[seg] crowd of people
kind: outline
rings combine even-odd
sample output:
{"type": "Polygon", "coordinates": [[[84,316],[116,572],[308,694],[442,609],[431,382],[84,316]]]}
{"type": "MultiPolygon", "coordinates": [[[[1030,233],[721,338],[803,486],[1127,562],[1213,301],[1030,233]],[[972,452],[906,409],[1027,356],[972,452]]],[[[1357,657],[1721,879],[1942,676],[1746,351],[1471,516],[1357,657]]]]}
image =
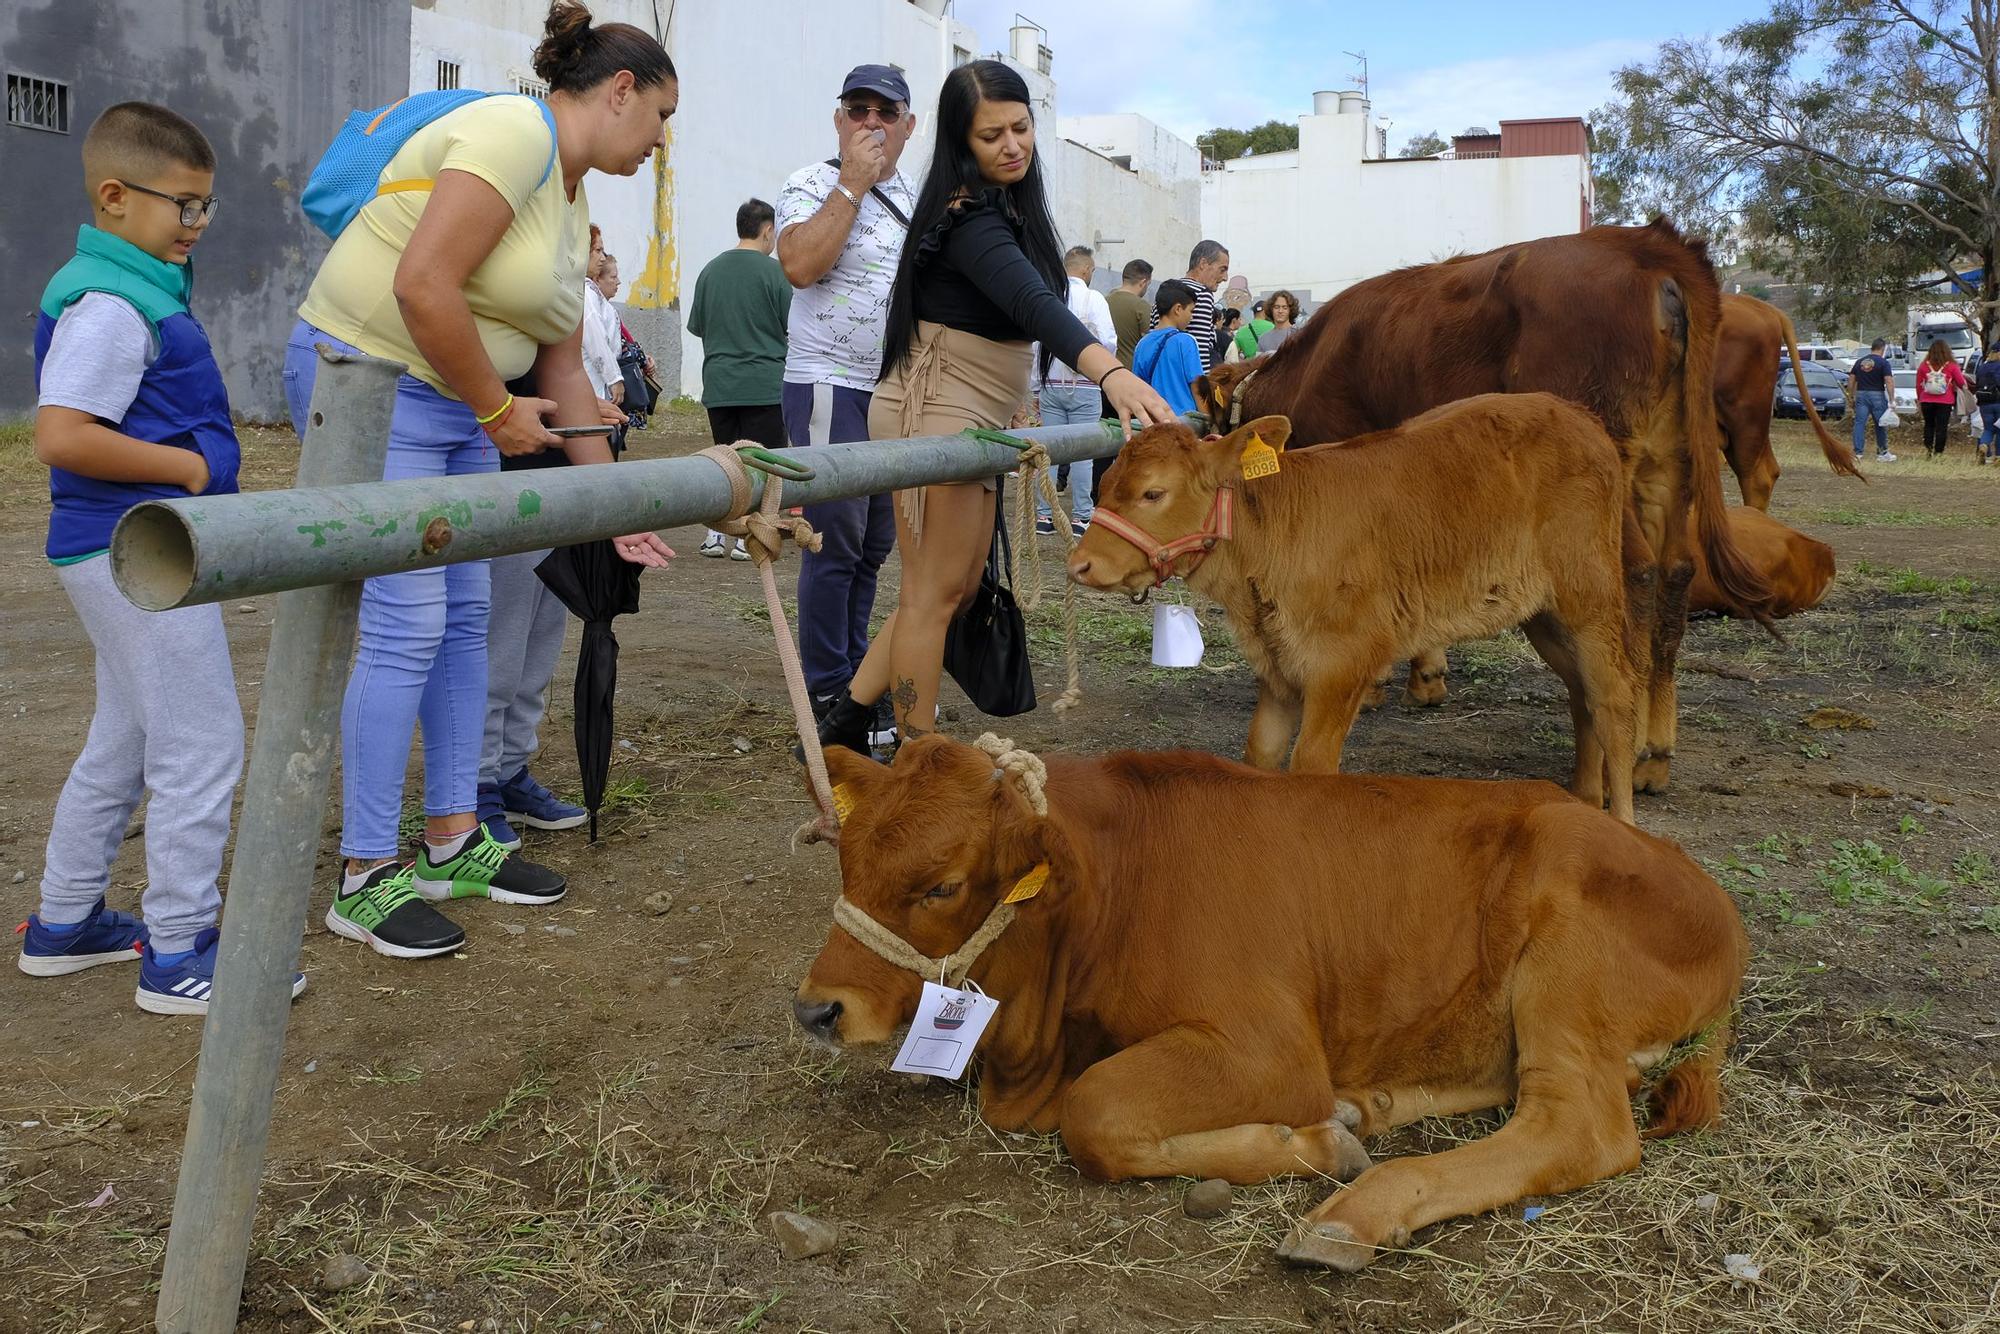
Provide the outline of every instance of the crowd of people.
{"type": "MultiPolygon", "coordinates": [[[[919,186],[897,165],[918,121],[904,76],[892,65],[857,66],[839,86],[832,123],[837,154],[793,173],[773,204],[752,198],[736,214],[737,243],[700,272],[686,320],[704,344],[704,401],[714,439],[799,447],[1006,426],[1029,400],[1046,421],[1162,422],[1187,407],[1184,372],[1244,349],[1216,345],[1216,290],[1229,271],[1227,250],[1207,240],[1150,304],[1151,264],[1134,259],[1109,297],[1092,289],[1092,251],[1061,246],[1051,217],[1027,86],[1006,64],[976,60],[944,80],[931,165],[919,186]]],[[[204,1014],[215,984],[221,865],[244,742],[235,678],[217,607],[140,613],[113,586],[107,549],[116,519],[141,500],[236,491],[239,454],[226,391],[204,330],[191,311],[191,255],[215,214],[215,156],[200,127],[165,106],[123,102],[98,117],[81,145],[92,218],[44,294],[37,331],[36,453],[52,470],[48,557],[96,652],[97,711],[53,814],[39,904],[23,928],[19,967],[41,977],[136,960],[138,1006],[154,1013],[204,1014]],[[150,793],[142,917],[108,906],[109,874],[133,810],[150,793]]],[[[660,149],[679,100],[678,74],[658,40],[627,24],[596,24],[576,0],[554,0],[533,64],[547,97],[467,97],[408,132],[317,268],[284,351],[283,389],[302,435],[323,347],[402,361],[384,478],[470,476],[505,469],[612,464],[627,426],[655,407],[655,367],[617,317],[618,266],[589,217],[588,174],[633,175],[660,149]]],[[[466,940],[444,909],[460,898],[551,904],[569,891],[565,876],[522,856],[518,828],[570,829],[585,816],[531,770],[566,617],[528,554],[368,579],[340,724],[342,837],[326,927],[394,959],[449,954],[466,940]],[[423,822],[413,857],[399,835],[411,742],[421,728],[423,822]]],[[[823,742],[867,751],[935,729],[945,632],[977,587],[996,522],[997,478],[809,506],[823,545],[800,562],[798,635],[823,742]],[[898,604],[871,638],[877,578],[892,550],[903,562],[898,604]]],[[[675,553],[654,533],[614,541],[625,561],[657,568],[675,553]]],[[[1072,474],[1073,527],[1087,523],[1097,478],[1082,464],[1072,474]]],[[[741,547],[709,532],[702,555],[741,558],[741,547]]]]}

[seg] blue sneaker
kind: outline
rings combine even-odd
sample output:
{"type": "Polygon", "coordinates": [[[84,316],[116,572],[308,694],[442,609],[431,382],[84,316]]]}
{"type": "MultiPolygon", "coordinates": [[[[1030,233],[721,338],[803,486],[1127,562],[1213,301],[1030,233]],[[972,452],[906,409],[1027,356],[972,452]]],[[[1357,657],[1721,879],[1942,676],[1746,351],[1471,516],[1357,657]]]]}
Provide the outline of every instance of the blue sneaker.
{"type": "Polygon", "coordinates": [[[501,797],[501,790],[497,785],[479,784],[477,791],[477,818],[492,840],[508,851],[518,851],[522,846],[522,839],[507,820],[501,797]]]}
{"type": "Polygon", "coordinates": [[[588,818],[588,811],[583,807],[562,801],[552,792],[534,779],[525,768],[500,786],[500,795],[505,813],[530,827],[546,830],[566,830],[585,824],[588,818]]]}
{"type": "Polygon", "coordinates": [[[60,976],[82,971],[102,964],[137,961],[148,937],[146,925],[129,915],[107,909],[101,896],[85,921],[66,928],[50,928],[33,914],[16,931],[24,936],[18,964],[21,971],[32,976],[60,976]]]}
{"type": "MultiPolygon", "coordinates": [[[[140,978],[134,1000],[142,1010],[158,1014],[183,1015],[205,1015],[209,1007],[218,952],[219,928],[211,927],[199,932],[191,949],[164,960],[153,951],[150,942],[144,950],[140,978]]],[[[304,973],[295,973],[291,995],[295,1000],[307,986],[304,973]]]]}

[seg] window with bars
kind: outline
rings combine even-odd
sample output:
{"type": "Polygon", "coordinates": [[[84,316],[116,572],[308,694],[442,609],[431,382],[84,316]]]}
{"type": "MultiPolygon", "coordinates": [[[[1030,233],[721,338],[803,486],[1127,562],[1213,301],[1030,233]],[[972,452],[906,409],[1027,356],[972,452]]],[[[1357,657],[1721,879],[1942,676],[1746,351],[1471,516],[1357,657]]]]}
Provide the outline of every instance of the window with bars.
{"type": "Polygon", "coordinates": [[[438,90],[455,90],[461,87],[461,67],[459,62],[440,59],[437,63],[437,77],[436,86],[438,90]]]}
{"type": "Polygon", "coordinates": [[[515,88],[518,93],[538,98],[546,99],[550,90],[547,84],[535,79],[523,77],[517,77],[515,81],[515,88]]]}
{"type": "Polygon", "coordinates": [[[69,86],[65,83],[9,72],[6,77],[7,124],[65,134],[70,133],[71,99],[69,86]]]}

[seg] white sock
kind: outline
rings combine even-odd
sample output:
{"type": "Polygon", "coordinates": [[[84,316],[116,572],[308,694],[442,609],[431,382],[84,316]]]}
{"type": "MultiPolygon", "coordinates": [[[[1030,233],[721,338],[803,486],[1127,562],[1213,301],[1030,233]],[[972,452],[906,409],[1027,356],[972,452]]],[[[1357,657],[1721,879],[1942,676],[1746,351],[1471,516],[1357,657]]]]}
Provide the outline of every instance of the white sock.
{"type": "Polygon", "coordinates": [[[439,841],[426,834],[425,841],[427,858],[431,865],[435,866],[444,864],[458,855],[478,828],[477,824],[472,828],[439,841]]]}
{"type": "Polygon", "coordinates": [[[380,863],[370,866],[359,872],[349,872],[344,874],[341,892],[343,896],[352,894],[358,891],[370,875],[387,863],[380,863]]]}

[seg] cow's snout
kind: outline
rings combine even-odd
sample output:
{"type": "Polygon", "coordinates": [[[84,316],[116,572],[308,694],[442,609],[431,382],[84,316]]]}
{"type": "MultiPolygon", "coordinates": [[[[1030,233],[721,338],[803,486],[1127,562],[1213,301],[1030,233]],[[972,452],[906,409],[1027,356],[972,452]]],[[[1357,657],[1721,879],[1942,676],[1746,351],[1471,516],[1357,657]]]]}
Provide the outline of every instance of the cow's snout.
{"type": "Polygon", "coordinates": [[[813,1001],[799,998],[794,1000],[794,1012],[796,1020],[806,1032],[822,1042],[836,1043],[838,1026],[843,1007],[839,1000],[813,1001]]]}
{"type": "Polygon", "coordinates": [[[1091,574],[1093,562],[1090,557],[1079,551],[1072,555],[1068,563],[1068,572],[1071,580],[1092,587],[1091,574]]]}

